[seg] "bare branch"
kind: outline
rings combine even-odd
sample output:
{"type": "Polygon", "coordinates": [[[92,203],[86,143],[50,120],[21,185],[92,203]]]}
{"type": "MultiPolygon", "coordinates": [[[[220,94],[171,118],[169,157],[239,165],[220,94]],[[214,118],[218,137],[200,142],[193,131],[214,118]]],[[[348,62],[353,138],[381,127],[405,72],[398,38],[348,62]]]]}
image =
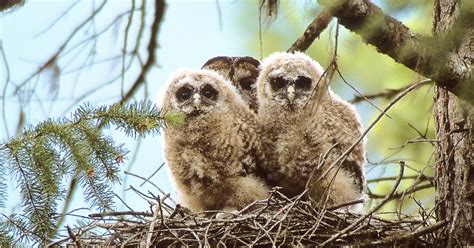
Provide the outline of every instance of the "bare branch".
{"type": "MultiPolygon", "coordinates": [[[[471,94],[459,91],[463,88],[473,85],[474,77],[470,76],[471,74],[470,66],[471,62],[454,54],[454,49],[448,51],[443,45],[453,41],[434,38],[425,37],[412,32],[403,24],[397,20],[385,14],[379,7],[375,5],[369,0],[339,0],[335,1],[319,0],[320,3],[328,8],[333,16],[337,17],[341,25],[361,36],[366,42],[376,47],[379,52],[389,55],[396,61],[421,74],[431,79],[440,85],[445,87],[457,95],[472,101],[471,94]]],[[[468,4],[464,9],[466,13],[461,16],[468,20],[473,20],[474,13],[468,4]]],[[[462,28],[452,31],[457,33],[457,39],[466,35],[468,28],[464,25],[460,25],[462,28]]]]}
{"type": "MultiPolygon", "coordinates": [[[[376,183],[384,181],[392,181],[397,179],[398,178],[394,176],[392,177],[384,177],[372,179],[367,180],[367,182],[368,184],[372,183],[376,183]]],[[[418,178],[420,176],[418,175],[415,175],[411,176],[406,176],[401,179],[403,180],[414,180],[418,178]]],[[[426,181],[424,180],[428,180],[431,182],[432,182],[434,178],[432,177],[426,177],[425,175],[421,174],[421,180],[426,181]]]]}
{"type": "Polygon", "coordinates": [[[416,84],[412,85],[399,94],[396,98],[391,101],[387,106],[366,129],[354,143],[342,154],[334,161],[318,179],[318,181],[327,176],[330,171],[334,168],[342,163],[348,156],[359,142],[361,142],[363,139],[367,134],[375,125],[387,112],[392,106],[407,94],[420,86],[420,82],[416,84]]]}
{"type": "Polygon", "coordinates": [[[425,227],[413,232],[409,232],[397,233],[393,235],[378,241],[372,242],[368,244],[361,244],[361,246],[370,245],[377,245],[392,244],[396,242],[394,241],[399,241],[403,240],[412,239],[426,234],[431,233],[445,226],[448,222],[449,221],[443,220],[432,225],[425,227]]]}
{"type": "Polygon", "coordinates": [[[327,207],[326,210],[331,211],[331,210],[335,210],[344,207],[351,206],[357,204],[364,203],[364,200],[362,199],[357,199],[355,200],[351,200],[353,201],[346,202],[339,204],[332,205],[327,207]]]}
{"type": "Polygon", "coordinates": [[[352,100],[348,101],[353,104],[358,103],[366,99],[385,98],[383,99],[389,100],[391,99],[404,90],[410,87],[415,84],[420,84],[420,86],[419,87],[433,83],[431,82],[433,81],[429,79],[425,79],[420,82],[413,83],[407,86],[401,88],[395,89],[387,89],[383,92],[367,95],[361,95],[355,96],[352,100]]]}
{"type": "Polygon", "coordinates": [[[67,46],[69,43],[78,32],[80,30],[88,23],[92,21],[99,12],[103,9],[107,2],[108,1],[103,1],[99,7],[93,11],[91,15],[87,18],[73,30],[73,32],[67,37],[65,41],[51,57],[33,73],[26,79],[23,82],[16,86],[16,91],[17,91],[22,87],[27,84],[30,80],[48,68],[53,64],[55,64],[59,56],[67,46]]]}
{"type": "Polygon", "coordinates": [[[321,246],[323,246],[331,242],[352,230],[353,228],[373,214],[390,200],[391,195],[395,193],[397,188],[400,183],[404,173],[404,167],[405,163],[404,161],[400,161],[399,166],[400,164],[400,168],[399,175],[392,189],[388,195],[376,206],[371,209],[368,213],[358,219],[350,225],[331,237],[321,244],[321,246]]]}
{"type": "Polygon", "coordinates": [[[306,51],[309,47],[320,34],[328,25],[332,19],[332,16],[329,12],[327,8],[324,8],[314,20],[310,24],[306,29],[302,36],[296,40],[293,44],[287,51],[289,52],[302,51],[302,52],[306,51]]]}
{"type": "MultiPolygon", "coordinates": [[[[426,189],[432,188],[435,186],[431,183],[427,183],[419,186],[417,186],[403,192],[392,194],[389,200],[397,199],[403,196],[404,195],[414,193],[418,191],[426,189]]],[[[381,199],[386,197],[386,195],[381,195],[375,194],[369,191],[369,193],[368,194],[371,199],[381,199]]]]}
{"type": "Polygon", "coordinates": [[[67,231],[71,240],[75,243],[76,247],[81,248],[82,246],[80,242],[76,237],[76,236],[68,225],[67,227],[66,225],[67,231]]]}
{"type": "Polygon", "coordinates": [[[131,98],[142,84],[145,80],[145,77],[155,62],[155,51],[157,47],[157,38],[161,21],[162,21],[166,5],[164,0],[155,0],[155,13],[152,25],[151,27],[150,38],[147,50],[148,52],[148,58],[143,66],[141,71],[139,75],[130,89],[126,93],[122,99],[123,103],[124,102],[131,98]]]}

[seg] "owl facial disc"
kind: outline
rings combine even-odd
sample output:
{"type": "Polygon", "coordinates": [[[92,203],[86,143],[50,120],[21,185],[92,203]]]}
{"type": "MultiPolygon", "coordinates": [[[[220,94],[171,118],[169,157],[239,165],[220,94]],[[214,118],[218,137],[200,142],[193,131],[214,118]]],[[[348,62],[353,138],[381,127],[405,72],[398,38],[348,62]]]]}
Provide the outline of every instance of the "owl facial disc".
{"type": "Polygon", "coordinates": [[[213,109],[219,99],[219,95],[218,92],[212,84],[213,83],[196,84],[194,80],[193,84],[193,79],[184,78],[179,81],[175,95],[178,109],[187,115],[192,116],[197,116],[213,109]]]}
{"type": "Polygon", "coordinates": [[[276,76],[270,78],[270,85],[274,93],[274,97],[275,101],[281,102],[285,106],[289,106],[291,110],[295,105],[299,106],[304,104],[308,100],[311,89],[312,80],[305,76],[299,76],[295,79],[289,79],[283,76],[276,76]]]}

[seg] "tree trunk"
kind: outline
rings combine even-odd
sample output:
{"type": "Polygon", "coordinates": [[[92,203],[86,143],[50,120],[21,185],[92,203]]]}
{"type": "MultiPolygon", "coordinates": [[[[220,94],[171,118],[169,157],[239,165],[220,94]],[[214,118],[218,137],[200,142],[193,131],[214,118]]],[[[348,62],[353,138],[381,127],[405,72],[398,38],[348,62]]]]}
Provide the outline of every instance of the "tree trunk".
{"type": "MultiPolygon", "coordinates": [[[[442,246],[459,246],[474,245],[474,172],[473,111],[469,103],[465,103],[443,87],[435,86],[435,107],[434,111],[435,119],[436,137],[438,141],[436,148],[436,213],[438,221],[449,220],[449,225],[444,231],[445,240],[442,246]]],[[[460,10],[463,6],[463,0],[436,0],[434,8],[434,24],[433,31],[435,36],[442,36],[455,22],[460,10]]],[[[472,31],[459,39],[464,39],[456,51],[466,65],[472,69],[474,54],[474,35],[472,31]]],[[[436,85],[444,85],[442,81],[436,85]]],[[[473,0],[464,0],[465,3],[473,0]]]]}

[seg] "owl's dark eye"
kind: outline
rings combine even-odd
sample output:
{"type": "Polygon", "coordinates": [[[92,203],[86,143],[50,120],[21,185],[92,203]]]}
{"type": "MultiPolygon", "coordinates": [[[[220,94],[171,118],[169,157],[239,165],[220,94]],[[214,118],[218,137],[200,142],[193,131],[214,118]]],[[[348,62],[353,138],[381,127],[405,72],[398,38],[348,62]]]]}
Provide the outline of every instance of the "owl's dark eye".
{"type": "Polygon", "coordinates": [[[271,78],[270,82],[271,86],[274,90],[278,90],[283,88],[288,85],[288,81],[282,77],[278,77],[274,78],[271,78]]]}
{"type": "Polygon", "coordinates": [[[295,82],[295,87],[298,89],[309,90],[311,87],[312,80],[310,78],[303,76],[299,76],[295,82]]]}
{"type": "Polygon", "coordinates": [[[191,97],[192,93],[192,89],[186,86],[184,86],[177,90],[176,95],[177,98],[181,101],[185,101],[189,99],[191,97]]]}
{"type": "Polygon", "coordinates": [[[213,100],[217,97],[218,92],[212,86],[208,84],[206,84],[201,90],[201,95],[202,95],[206,98],[213,100]]]}
{"type": "Polygon", "coordinates": [[[244,78],[239,81],[239,84],[242,89],[247,91],[251,91],[254,87],[253,87],[255,83],[255,78],[251,76],[244,78]]]}

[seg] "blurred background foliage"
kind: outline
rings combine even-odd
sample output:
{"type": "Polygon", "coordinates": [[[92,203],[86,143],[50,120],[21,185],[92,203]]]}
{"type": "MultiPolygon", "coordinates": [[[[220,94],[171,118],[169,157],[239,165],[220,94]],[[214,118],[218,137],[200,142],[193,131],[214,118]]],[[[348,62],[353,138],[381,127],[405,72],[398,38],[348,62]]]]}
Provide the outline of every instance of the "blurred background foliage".
{"type": "MultiPolygon", "coordinates": [[[[433,88],[429,85],[424,86],[408,95],[387,112],[391,118],[383,117],[367,136],[367,155],[366,174],[368,180],[378,178],[398,176],[398,160],[404,160],[407,164],[405,176],[417,176],[421,172],[429,178],[434,176],[433,143],[419,141],[434,139],[434,127],[432,111],[433,103],[433,88]]],[[[340,71],[348,83],[366,95],[376,94],[391,89],[400,89],[412,83],[420,82],[424,78],[385,55],[378,53],[374,47],[364,43],[359,36],[340,26],[338,38],[338,63],[340,71]]],[[[273,18],[262,16],[260,26],[240,25],[241,31],[256,34],[254,39],[247,41],[244,45],[251,55],[264,58],[273,52],[287,50],[304,31],[307,26],[319,13],[321,7],[312,1],[280,1],[278,15],[273,18]]],[[[415,33],[431,36],[433,0],[386,0],[388,1],[373,1],[388,14],[403,22],[415,33]]],[[[398,215],[392,213],[401,209],[404,214],[417,214],[420,208],[432,209],[434,200],[434,188],[428,188],[404,197],[404,201],[394,200],[380,210],[393,217],[398,215]]],[[[337,23],[334,19],[328,27],[310,47],[307,52],[311,57],[320,62],[323,67],[327,67],[334,53],[336,27],[337,23]]],[[[336,74],[331,85],[333,91],[344,99],[349,101],[359,95],[336,74]]],[[[368,126],[380,112],[365,101],[355,104],[361,115],[364,126],[368,126]]],[[[368,183],[370,192],[379,196],[388,194],[395,180],[368,183]]],[[[432,184],[428,181],[416,182],[416,178],[403,180],[397,192],[401,192],[425,184],[432,184]]],[[[251,10],[242,8],[236,21],[237,25],[246,19],[251,18],[251,10]]],[[[392,99],[377,98],[371,101],[382,110],[392,99]]],[[[371,201],[367,208],[375,203],[371,201]]]]}

